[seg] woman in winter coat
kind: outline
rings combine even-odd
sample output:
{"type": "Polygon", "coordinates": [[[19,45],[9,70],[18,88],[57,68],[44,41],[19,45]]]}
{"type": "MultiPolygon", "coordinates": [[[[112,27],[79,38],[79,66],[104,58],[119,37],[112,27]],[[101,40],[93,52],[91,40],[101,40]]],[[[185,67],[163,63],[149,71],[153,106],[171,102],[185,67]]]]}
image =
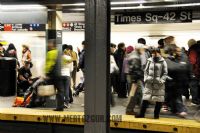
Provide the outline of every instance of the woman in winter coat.
{"type": "Polygon", "coordinates": [[[160,50],[156,48],[155,47],[152,51],[152,57],[148,59],[146,67],[144,72],[144,76],[145,88],[143,92],[143,100],[140,112],[137,116],[136,114],[136,118],[144,118],[146,110],[149,104],[149,101],[153,101],[156,102],[154,113],[154,117],[155,119],[159,119],[159,116],[162,104],[164,102],[165,90],[165,83],[167,76],[168,72],[167,68],[167,64],[164,59],[160,54],[160,50]]]}

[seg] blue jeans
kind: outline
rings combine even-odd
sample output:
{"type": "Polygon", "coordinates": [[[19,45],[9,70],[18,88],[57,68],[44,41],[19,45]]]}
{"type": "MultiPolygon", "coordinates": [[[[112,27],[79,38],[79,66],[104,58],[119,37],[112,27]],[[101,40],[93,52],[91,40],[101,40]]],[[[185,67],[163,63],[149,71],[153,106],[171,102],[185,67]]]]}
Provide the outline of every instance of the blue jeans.
{"type": "Polygon", "coordinates": [[[71,85],[71,77],[67,76],[63,76],[62,78],[64,87],[64,100],[65,104],[68,104],[70,100],[69,95],[70,90],[71,88],[70,89],[71,85]]]}

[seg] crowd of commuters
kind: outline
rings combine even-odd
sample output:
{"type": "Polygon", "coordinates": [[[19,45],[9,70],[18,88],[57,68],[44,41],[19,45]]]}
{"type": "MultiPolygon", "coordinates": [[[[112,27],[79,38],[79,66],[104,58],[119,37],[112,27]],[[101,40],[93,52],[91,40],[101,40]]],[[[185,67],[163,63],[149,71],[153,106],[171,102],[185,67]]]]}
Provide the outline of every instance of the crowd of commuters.
{"type": "Polygon", "coordinates": [[[9,44],[6,50],[5,50],[4,46],[0,44],[0,57],[7,57],[16,59],[17,64],[16,69],[17,67],[17,97],[24,97],[24,102],[19,105],[13,105],[16,106],[21,106],[30,108],[39,106],[44,105],[46,101],[45,96],[44,98],[38,97],[37,90],[40,85],[47,85],[52,84],[56,89],[56,98],[57,104],[56,111],[61,111],[65,108],[69,108],[69,104],[73,102],[73,95],[78,96],[80,92],[84,90],[84,81],[76,86],[76,77],[77,71],[82,71],[84,77],[85,48],[84,50],[85,41],[82,42],[82,50],[78,49],[77,48],[78,54],[74,51],[72,45],[63,44],[60,50],[57,44],[56,45],[56,40],[48,40],[48,48],[44,70],[45,72],[45,77],[40,76],[33,79],[31,69],[33,66],[30,48],[26,45],[22,45],[22,54],[21,61],[18,60],[17,54],[17,50],[13,44],[9,44]],[[74,95],[72,92],[74,89],[74,95]],[[29,100],[27,103],[27,98],[29,100]]]}
{"type": "MultiPolygon", "coordinates": [[[[158,40],[158,46],[156,47],[147,46],[145,39],[142,38],[138,39],[138,43],[132,46],[125,47],[125,43],[119,43],[118,46],[111,44],[111,56],[113,56],[118,68],[118,71],[112,71],[111,76],[111,85],[113,89],[113,93],[117,93],[119,98],[126,98],[129,96],[128,104],[126,108],[126,115],[135,115],[136,118],[140,118],[145,117],[145,113],[147,108],[149,104],[155,103],[154,118],[158,120],[161,108],[165,111],[170,111],[175,114],[179,116],[183,117],[187,116],[187,108],[184,103],[183,98],[189,103],[191,96],[191,103],[198,105],[200,104],[200,42],[193,39],[189,40],[188,43],[189,50],[187,51],[183,48],[178,47],[175,43],[175,39],[172,35],[168,37],[163,39],[158,40]],[[140,106],[140,110],[138,113],[135,109],[136,105],[140,106]]],[[[111,63],[111,70],[114,69],[111,63]]]]}
{"type": "MultiPolygon", "coordinates": [[[[191,99],[191,103],[198,105],[200,104],[200,42],[193,39],[188,41],[188,51],[183,48],[178,47],[175,43],[175,39],[172,35],[166,38],[158,40],[158,45],[153,47],[147,45],[145,38],[139,38],[137,44],[126,47],[124,43],[119,43],[117,47],[114,43],[110,45],[110,66],[111,96],[111,105],[115,106],[114,94],[117,94],[118,98],[128,98],[128,103],[126,109],[126,115],[135,115],[136,118],[144,118],[146,110],[149,104],[155,103],[154,118],[158,120],[161,109],[164,111],[169,111],[182,117],[187,116],[187,108],[184,103],[183,98],[187,101],[191,99]],[[140,111],[136,111],[136,106],[140,106],[140,111]]],[[[73,102],[73,96],[78,96],[80,92],[84,91],[85,61],[85,41],[82,42],[82,50],[77,49],[78,53],[76,53],[71,45],[64,44],[60,49],[55,40],[48,40],[48,48],[45,67],[45,77],[39,77],[33,78],[31,71],[32,64],[31,49],[26,45],[22,45],[22,54],[21,61],[18,61],[17,50],[13,44],[9,44],[6,50],[0,43],[0,57],[8,57],[16,59],[17,63],[18,76],[17,81],[17,96],[24,96],[24,101],[21,106],[32,107],[38,106],[35,101],[38,98],[37,93],[37,88],[42,84],[51,84],[57,89],[56,98],[57,104],[56,111],[62,111],[66,108],[69,108],[69,104],[73,102]],[[82,82],[78,84],[76,82],[76,73],[81,70],[83,74],[82,82]],[[31,97],[29,103],[25,104],[28,97],[31,97]]],[[[40,103],[45,103],[45,98],[39,98],[40,103]]]]}

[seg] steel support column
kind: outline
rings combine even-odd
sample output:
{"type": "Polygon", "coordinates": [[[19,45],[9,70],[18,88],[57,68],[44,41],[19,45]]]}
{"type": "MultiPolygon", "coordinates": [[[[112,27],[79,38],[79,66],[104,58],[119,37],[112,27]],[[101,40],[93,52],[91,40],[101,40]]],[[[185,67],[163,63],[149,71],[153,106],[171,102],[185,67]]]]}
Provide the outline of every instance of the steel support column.
{"type": "Polygon", "coordinates": [[[109,133],[109,121],[110,123],[109,117],[110,113],[109,94],[109,71],[110,53],[109,55],[110,47],[110,0],[85,0],[86,4],[86,13],[85,11],[86,17],[85,16],[86,24],[86,30],[85,34],[86,38],[86,55],[85,59],[86,59],[85,65],[86,69],[85,96],[85,112],[86,118],[89,118],[93,117],[103,116],[105,121],[97,121],[87,122],[87,119],[86,119],[84,131],[86,133],[109,133]]]}

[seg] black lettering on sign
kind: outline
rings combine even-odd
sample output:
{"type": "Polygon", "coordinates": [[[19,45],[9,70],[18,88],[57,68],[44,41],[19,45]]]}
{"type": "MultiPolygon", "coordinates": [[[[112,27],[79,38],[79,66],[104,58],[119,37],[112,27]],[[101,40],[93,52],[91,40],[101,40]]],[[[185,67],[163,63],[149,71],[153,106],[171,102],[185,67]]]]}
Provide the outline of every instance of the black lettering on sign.
{"type": "Polygon", "coordinates": [[[185,23],[192,22],[192,11],[188,10],[186,11],[161,11],[143,12],[138,13],[132,12],[126,12],[116,13],[115,16],[115,24],[149,24],[166,23],[185,23]]]}

